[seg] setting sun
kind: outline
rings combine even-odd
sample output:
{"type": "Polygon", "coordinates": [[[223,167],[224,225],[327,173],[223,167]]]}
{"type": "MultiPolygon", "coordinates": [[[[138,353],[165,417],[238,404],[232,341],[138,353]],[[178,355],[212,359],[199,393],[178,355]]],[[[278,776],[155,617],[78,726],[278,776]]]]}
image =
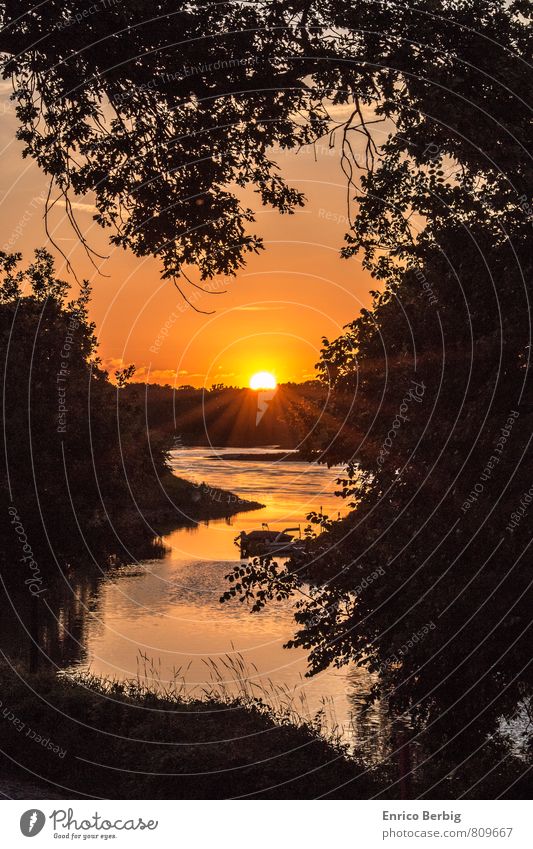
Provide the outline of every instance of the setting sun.
{"type": "Polygon", "coordinates": [[[254,374],[250,379],[250,388],[254,390],[275,389],[277,385],[276,379],[270,372],[262,371],[254,374]]]}

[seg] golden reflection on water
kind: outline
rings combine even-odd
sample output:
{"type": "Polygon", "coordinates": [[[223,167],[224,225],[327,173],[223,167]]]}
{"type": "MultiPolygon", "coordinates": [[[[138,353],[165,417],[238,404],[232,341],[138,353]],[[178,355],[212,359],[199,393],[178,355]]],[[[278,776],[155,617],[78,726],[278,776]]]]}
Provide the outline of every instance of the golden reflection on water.
{"type": "MultiPolygon", "coordinates": [[[[233,659],[242,655],[248,680],[263,691],[269,681],[294,695],[294,707],[312,717],[326,705],[327,726],[342,725],[348,738],[352,737],[351,722],[354,707],[369,687],[369,674],[360,669],[328,670],[312,678],[304,678],[307,666],[305,651],[282,648],[295,629],[290,603],[275,603],[259,614],[251,614],[246,606],[234,600],[221,605],[219,598],[227,587],[224,577],[240,557],[233,540],[239,531],[260,528],[264,521],[277,530],[300,524],[303,532],[307,512],[321,508],[335,514],[343,504],[334,496],[339,470],[301,463],[248,461],[234,462],[206,459],[212,452],[204,449],[182,449],[173,456],[176,473],[198,482],[205,481],[267,505],[263,509],[185,529],[175,530],[163,539],[169,553],[161,560],[143,561],[139,569],[126,568],[116,571],[101,583],[97,608],[88,614],[86,633],[86,657],[80,665],[95,673],[120,678],[136,677],[140,653],[150,658],[157,667],[163,683],[171,681],[176,667],[186,671],[187,692],[200,695],[211,679],[206,659],[213,659],[223,671],[225,654],[233,659]]],[[[380,722],[379,710],[369,712],[369,733],[374,733],[380,722]]],[[[230,689],[236,684],[230,669],[222,683],[230,689]]],[[[368,733],[362,725],[359,732],[368,733]]]]}

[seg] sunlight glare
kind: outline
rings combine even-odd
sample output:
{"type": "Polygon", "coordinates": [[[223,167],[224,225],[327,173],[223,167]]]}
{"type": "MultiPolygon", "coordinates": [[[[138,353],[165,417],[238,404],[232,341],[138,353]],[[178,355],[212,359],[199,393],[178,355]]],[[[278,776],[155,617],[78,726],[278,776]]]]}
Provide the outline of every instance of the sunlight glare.
{"type": "Polygon", "coordinates": [[[270,372],[262,371],[254,374],[250,379],[250,389],[256,390],[275,389],[277,385],[276,379],[270,372]]]}

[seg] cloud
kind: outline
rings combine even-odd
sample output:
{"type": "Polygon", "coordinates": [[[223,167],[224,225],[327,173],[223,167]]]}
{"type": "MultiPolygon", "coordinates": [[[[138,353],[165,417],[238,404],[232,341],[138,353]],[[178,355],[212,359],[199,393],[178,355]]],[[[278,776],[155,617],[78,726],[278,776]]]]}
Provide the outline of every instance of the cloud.
{"type": "Polygon", "coordinates": [[[120,358],[110,357],[102,358],[102,366],[105,370],[109,371],[113,371],[120,368],[124,368],[124,361],[120,358]]]}
{"type": "Polygon", "coordinates": [[[188,375],[187,370],[163,369],[152,369],[146,366],[139,366],[136,370],[133,380],[137,382],[174,383],[176,382],[178,377],[181,376],[188,375]]]}

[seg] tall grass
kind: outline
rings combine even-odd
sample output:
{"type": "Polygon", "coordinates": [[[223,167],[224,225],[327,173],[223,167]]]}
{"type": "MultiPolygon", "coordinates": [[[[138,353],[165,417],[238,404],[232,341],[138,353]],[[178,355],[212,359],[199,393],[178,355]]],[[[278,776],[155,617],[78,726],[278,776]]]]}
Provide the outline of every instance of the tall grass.
{"type": "Polygon", "coordinates": [[[345,728],[337,720],[334,702],[330,696],[322,696],[320,708],[313,712],[310,708],[305,691],[297,685],[290,687],[284,683],[275,682],[269,677],[261,676],[255,662],[247,663],[241,652],[226,653],[215,660],[211,658],[202,659],[207,671],[206,682],[191,684],[186,678],[193,661],[185,666],[173,667],[171,673],[164,676],[160,658],[156,660],[139,650],[136,661],[137,665],[135,677],[122,679],[96,675],[90,670],[69,669],[59,674],[92,690],[109,695],[120,695],[134,700],[145,701],[151,697],[178,705],[192,704],[199,701],[257,711],[261,714],[270,717],[277,725],[289,725],[306,729],[346,755],[350,749],[345,728]]]}

